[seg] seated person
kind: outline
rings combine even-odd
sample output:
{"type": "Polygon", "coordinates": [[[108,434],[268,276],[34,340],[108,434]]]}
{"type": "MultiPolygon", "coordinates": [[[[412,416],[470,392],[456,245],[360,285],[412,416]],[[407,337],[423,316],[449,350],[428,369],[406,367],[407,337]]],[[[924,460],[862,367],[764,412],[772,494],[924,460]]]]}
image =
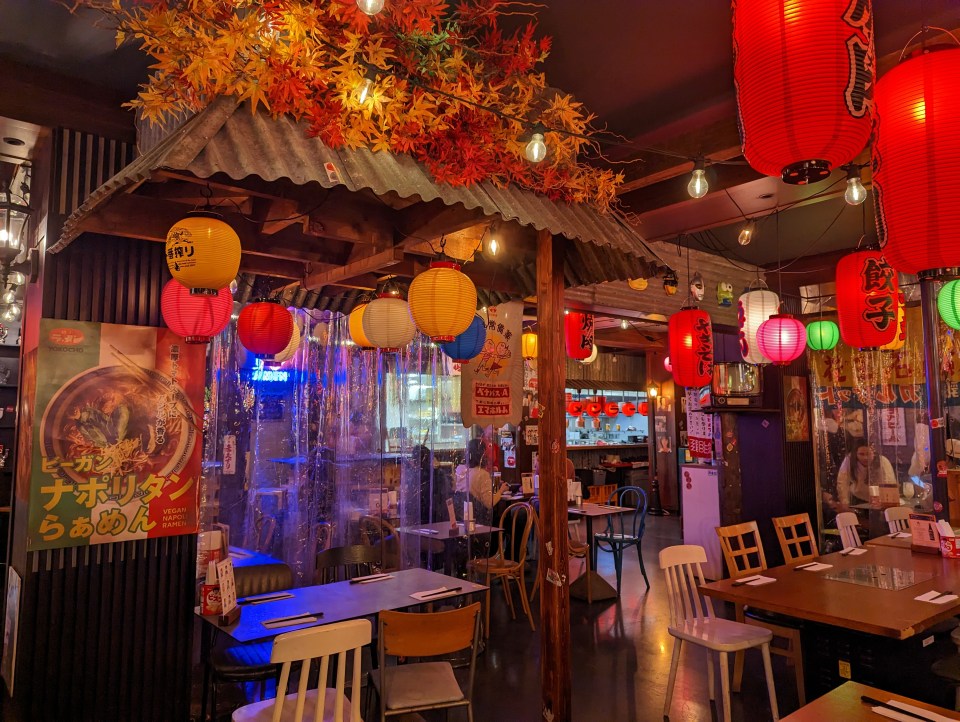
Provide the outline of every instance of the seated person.
{"type": "Polygon", "coordinates": [[[861,438],[854,441],[851,445],[851,450],[840,466],[837,479],[837,499],[828,501],[829,505],[838,511],[843,511],[856,503],[870,503],[870,486],[897,486],[897,479],[891,463],[882,455],[876,453],[866,440],[861,438]]]}

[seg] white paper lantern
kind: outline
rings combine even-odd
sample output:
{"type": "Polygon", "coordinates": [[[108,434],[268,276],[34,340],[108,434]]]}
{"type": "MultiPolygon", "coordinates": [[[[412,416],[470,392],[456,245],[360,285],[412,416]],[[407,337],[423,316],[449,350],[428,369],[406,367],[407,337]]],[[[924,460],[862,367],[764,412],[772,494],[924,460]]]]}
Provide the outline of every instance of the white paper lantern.
{"type": "Polygon", "coordinates": [[[363,333],[374,346],[383,350],[396,351],[408,345],[414,338],[416,330],[407,301],[395,296],[385,294],[369,303],[362,317],[363,333]]]}
{"type": "Polygon", "coordinates": [[[268,365],[279,365],[287,361],[292,358],[299,348],[301,341],[301,333],[297,319],[295,314],[291,314],[294,320],[292,333],[290,340],[285,348],[280,352],[271,358],[266,358],[264,362],[268,365]]]}
{"type": "Polygon", "coordinates": [[[750,290],[741,295],[738,302],[739,340],[741,354],[744,360],[753,364],[770,363],[763,355],[757,343],[757,332],[761,324],[768,320],[770,316],[777,313],[779,309],[779,298],[775,292],[765,289],[750,290]]]}

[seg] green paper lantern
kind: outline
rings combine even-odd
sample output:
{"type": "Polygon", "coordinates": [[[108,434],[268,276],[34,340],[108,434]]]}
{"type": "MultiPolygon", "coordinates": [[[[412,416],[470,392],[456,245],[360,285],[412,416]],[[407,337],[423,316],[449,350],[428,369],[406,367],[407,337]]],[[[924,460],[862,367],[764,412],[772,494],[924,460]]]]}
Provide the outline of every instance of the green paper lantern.
{"type": "Polygon", "coordinates": [[[937,297],[937,304],[939,313],[943,321],[951,328],[956,330],[960,330],[960,281],[956,280],[951,280],[943,285],[937,297]]]}
{"type": "Polygon", "coordinates": [[[810,323],[807,328],[807,344],[810,349],[817,351],[831,350],[838,344],[840,337],[839,328],[835,322],[827,320],[822,320],[810,323]]]}

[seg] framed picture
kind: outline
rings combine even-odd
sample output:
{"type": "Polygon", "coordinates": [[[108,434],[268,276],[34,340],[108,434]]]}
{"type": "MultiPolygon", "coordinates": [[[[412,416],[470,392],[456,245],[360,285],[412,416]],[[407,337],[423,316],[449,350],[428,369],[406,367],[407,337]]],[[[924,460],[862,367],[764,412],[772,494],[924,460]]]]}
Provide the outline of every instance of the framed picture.
{"type": "Polygon", "coordinates": [[[810,437],[810,412],[807,382],[806,378],[795,376],[784,376],[784,405],[786,442],[797,442],[808,441],[810,437]]]}

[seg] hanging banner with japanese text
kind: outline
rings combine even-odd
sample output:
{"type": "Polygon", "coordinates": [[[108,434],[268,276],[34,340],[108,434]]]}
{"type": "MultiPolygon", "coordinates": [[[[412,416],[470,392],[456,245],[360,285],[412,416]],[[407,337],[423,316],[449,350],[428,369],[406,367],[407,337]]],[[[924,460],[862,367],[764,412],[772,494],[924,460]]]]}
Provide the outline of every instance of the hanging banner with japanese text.
{"type": "Polygon", "coordinates": [[[519,302],[510,302],[494,307],[489,307],[487,313],[487,336],[482,352],[468,363],[462,366],[461,395],[462,399],[461,410],[464,427],[475,425],[499,427],[507,423],[518,424],[522,416],[524,368],[520,345],[521,341],[523,304],[519,302]]]}
{"type": "Polygon", "coordinates": [[[30,550],[67,547],[193,533],[198,530],[198,504],[206,346],[185,344],[182,338],[167,329],[42,319],[38,346],[29,517],[28,546],[30,550]]]}

